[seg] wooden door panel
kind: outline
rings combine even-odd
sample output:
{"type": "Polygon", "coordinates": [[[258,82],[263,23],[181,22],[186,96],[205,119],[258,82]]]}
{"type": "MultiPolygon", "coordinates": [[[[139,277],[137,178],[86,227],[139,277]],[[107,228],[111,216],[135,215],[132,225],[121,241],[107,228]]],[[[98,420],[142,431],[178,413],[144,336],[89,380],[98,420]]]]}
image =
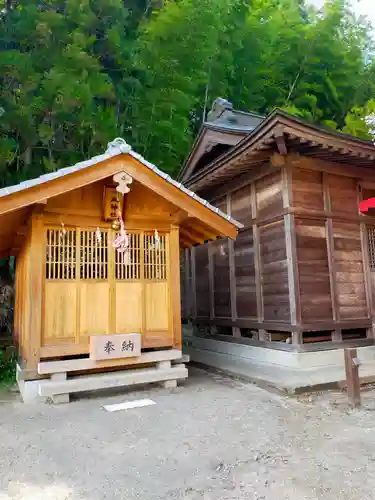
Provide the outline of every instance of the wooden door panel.
{"type": "Polygon", "coordinates": [[[143,321],[143,286],[142,282],[117,282],[115,289],[116,296],[115,305],[116,310],[115,311],[115,333],[137,333],[142,331],[143,321]]]}
{"type": "Polygon", "coordinates": [[[44,325],[42,339],[42,346],[49,345],[75,343],[77,318],[77,286],[75,282],[69,282],[56,281],[52,282],[47,282],[45,286],[44,325]]]}
{"type": "Polygon", "coordinates": [[[90,335],[101,334],[106,334],[110,333],[109,324],[109,309],[110,289],[109,282],[80,282],[80,326],[79,343],[83,343],[88,344],[90,335]]]}
{"type": "Polygon", "coordinates": [[[147,282],[144,284],[145,290],[145,329],[142,340],[143,347],[164,347],[172,345],[172,333],[169,327],[169,291],[167,282],[147,282]]]}

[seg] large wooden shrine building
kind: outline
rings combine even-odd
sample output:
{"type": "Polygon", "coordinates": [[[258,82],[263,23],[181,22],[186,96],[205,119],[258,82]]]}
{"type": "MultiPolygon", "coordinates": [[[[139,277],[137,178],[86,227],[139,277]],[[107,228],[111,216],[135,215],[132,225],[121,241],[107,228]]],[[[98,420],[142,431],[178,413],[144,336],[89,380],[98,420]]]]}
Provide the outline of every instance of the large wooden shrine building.
{"type": "Polygon", "coordinates": [[[374,343],[375,301],[375,219],[371,213],[371,202],[362,204],[364,213],[360,213],[360,203],[375,196],[375,144],[351,136],[318,127],[278,110],[263,118],[254,114],[235,112],[227,101],[219,99],[215,103],[180,174],[181,182],[245,225],[235,241],[222,239],[197,245],[185,253],[185,284],[184,317],[192,320],[201,334],[219,339],[231,336],[230,342],[298,351],[326,349],[350,344],[365,345],[374,343]]]}

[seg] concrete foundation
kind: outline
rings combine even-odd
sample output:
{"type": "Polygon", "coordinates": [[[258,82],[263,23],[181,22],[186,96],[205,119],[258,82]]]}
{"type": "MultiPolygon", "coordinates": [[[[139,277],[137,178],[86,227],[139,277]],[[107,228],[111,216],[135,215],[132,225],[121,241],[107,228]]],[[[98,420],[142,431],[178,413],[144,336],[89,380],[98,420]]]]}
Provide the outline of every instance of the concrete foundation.
{"type": "Polygon", "coordinates": [[[16,378],[22,400],[25,404],[40,403],[46,403],[47,398],[39,395],[39,389],[40,381],[38,380],[27,381],[23,380],[22,375],[22,370],[19,365],[17,365],[16,372],[16,378]]]}
{"type": "MultiPolygon", "coordinates": [[[[215,340],[214,339],[197,337],[193,335],[184,335],[184,352],[190,355],[191,361],[198,362],[227,372],[236,375],[260,382],[291,392],[307,390],[317,386],[339,383],[344,385],[345,379],[344,353],[342,349],[337,349],[315,352],[307,352],[303,353],[282,351],[266,348],[215,340]]],[[[358,357],[360,361],[360,375],[362,382],[370,382],[375,381],[375,346],[358,347],[358,357]]]]}

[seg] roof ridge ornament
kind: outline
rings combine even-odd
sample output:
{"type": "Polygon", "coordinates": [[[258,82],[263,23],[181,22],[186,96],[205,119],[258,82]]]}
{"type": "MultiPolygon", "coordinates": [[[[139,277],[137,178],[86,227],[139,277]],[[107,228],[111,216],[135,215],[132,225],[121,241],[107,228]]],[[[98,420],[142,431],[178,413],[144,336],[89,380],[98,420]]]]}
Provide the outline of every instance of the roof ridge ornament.
{"type": "Polygon", "coordinates": [[[122,154],[123,153],[126,154],[130,152],[132,148],[131,147],[123,138],[119,137],[117,138],[116,138],[112,141],[108,143],[106,153],[114,152],[112,151],[115,150],[120,150],[122,154]]]}

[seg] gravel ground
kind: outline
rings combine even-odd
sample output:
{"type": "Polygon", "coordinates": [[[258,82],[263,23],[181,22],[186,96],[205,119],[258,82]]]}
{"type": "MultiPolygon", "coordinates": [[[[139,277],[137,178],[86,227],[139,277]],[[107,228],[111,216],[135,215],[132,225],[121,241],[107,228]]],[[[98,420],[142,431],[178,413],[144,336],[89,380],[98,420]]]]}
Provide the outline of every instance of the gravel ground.
{"type": "Polygon", "coordinates": [[[375,390],[364,394],[365,408],[359,411],[348,411],[344,394],[328,393],[296,398],[282,396],[237,380],[191,368],[191,376],[184,386],[173,391],[151,388],[136,392],[79,399],[68,405],[23,405],[17,401],[0,403],[0,500],[100,500],[104,499],[139,500],[243,500],[302,500],[306,499],[362,500],[375,498],[375,390]],[[148,407],[112,413],[103,412],[102,405],[151,396],[158,404],[148,407]]]}

